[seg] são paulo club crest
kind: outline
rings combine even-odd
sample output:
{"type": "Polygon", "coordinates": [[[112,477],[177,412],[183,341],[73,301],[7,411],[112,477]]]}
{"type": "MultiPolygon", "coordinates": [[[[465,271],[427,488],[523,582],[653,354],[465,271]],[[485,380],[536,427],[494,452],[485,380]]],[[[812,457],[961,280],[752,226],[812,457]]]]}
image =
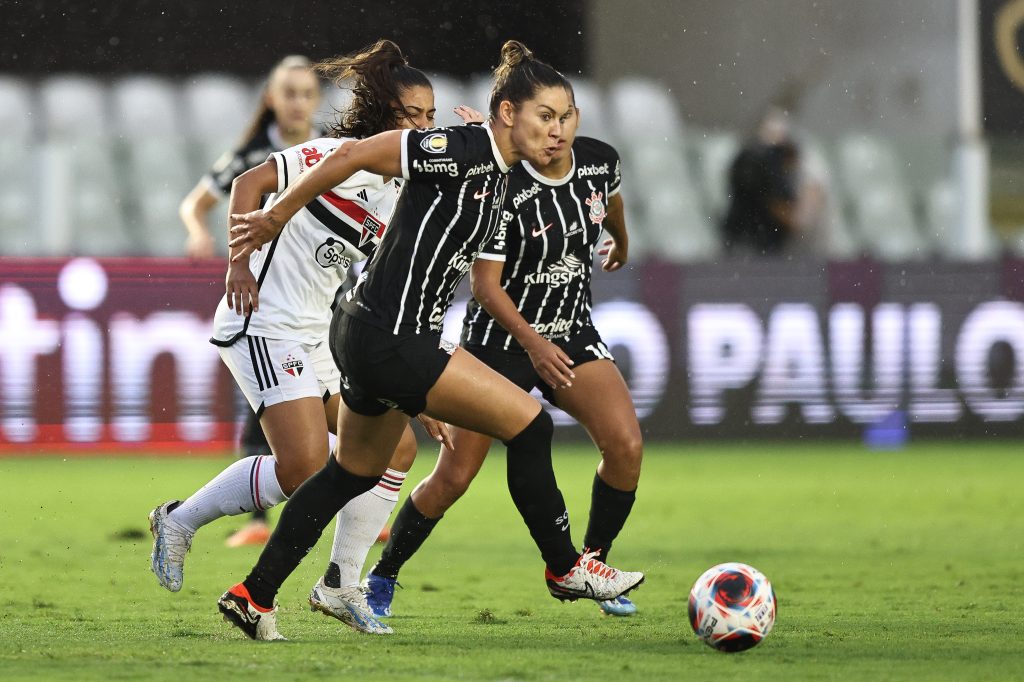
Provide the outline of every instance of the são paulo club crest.
{"type": "Polygon", "coordinates": [[[282,368],[285,372],[294,377],[301,375],[304,367],[302,360],[294,358],[290,353],[285,359],[285,360],[282,364],[282,368]]]}
{"type": "Polygon", "coordinates": [[[603,192],[596,192],[592,191],[591,196],[585,203],[590,207],[589,212],[590,219],[594,224],[601,225],[606,216],[606,208],[603,199],[603,192]]]}

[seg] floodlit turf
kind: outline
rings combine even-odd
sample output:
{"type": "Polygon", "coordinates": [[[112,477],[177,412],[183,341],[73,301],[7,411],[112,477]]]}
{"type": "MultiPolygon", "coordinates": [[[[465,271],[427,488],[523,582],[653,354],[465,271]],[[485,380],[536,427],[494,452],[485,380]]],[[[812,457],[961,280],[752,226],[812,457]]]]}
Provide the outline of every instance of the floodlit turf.
{"type": "MultiPolygon", "coordinates": [[[[250,643],[220,620],[214,601],[225,588],[245,576],[258,551],[224,548],[223,541],[236,522],[225,519],[202,530],[187,561],[185,587],[179,595],[164,592],[149,571],[150,542],[144,516],[156,503],[190,492],[229,461],[161,458],[49,458],[0,460],[0,678],[349,679],[866,679],[1006,679],[1024,672],[1024,502],[1024,455],[1019,444],[923,443],[899,452],[869,452],[854,444],[685,445],[648,447],[638,504],[612,555],[613,565],[647,571],[647,583],[634,595],[642,613],[631,619],[603,618],[592,603],[559,604],[545,593],[541,563],[504,489],[504,455],[492,458],[465,499],[453,509],[403,573],[391,638],[360,635],[306,608],[306,596],[328,556],[330,529],[281,594],[280,630],[293,641],[271,644],[250,643]],[[691,583],[706,567],[729,560],[751,563],[772,579],[780,603],[775,632],[753,651],[731,655],[714,652],[696,640],[686,621],[686,599],[691,583]]],[[[589,447],[557,447],[557,470],[574,519],[574,537],[582,540],[595,457],[589,447]]],[[[409,480],[426,474],[434,457],[425,451],[409,480]]]]}

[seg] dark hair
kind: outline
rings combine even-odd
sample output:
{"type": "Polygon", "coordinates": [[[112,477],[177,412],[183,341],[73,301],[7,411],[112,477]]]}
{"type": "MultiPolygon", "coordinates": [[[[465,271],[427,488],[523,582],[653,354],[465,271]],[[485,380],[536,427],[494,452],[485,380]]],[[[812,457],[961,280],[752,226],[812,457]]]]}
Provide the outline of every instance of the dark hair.
{"type": "Polygon", "coordinates": [[[333,137],[365,138],[398,127],[398,116],[394,110],[394,103],[401,101],[401,92],[417,85],[433,89],[431,82],[423,72],[409,65],[399,46],[390,40],[382,39],[356,54],[324,60],[314,66],[318,73],[330,79],[339,87],[352,89],[353,99],[346,110],[337,112],[336,121],[328,127],[333,137]]]}
{"type": "Polygon", "coordinates": [[[269,73],[260,92],[259,107],[245,129],[238,147],[246,146],[275,120],[275,114],[266,101],[270,84],[275,74],[282,70],[289,69],[302,69],[311,70],[315,67],[307,57],[300,55],[291,55],[285,57],[274,66],[269,73]]]}
{"type": "Polygon", "coordinates": [[[504,43],[501,50],[501,62],[493,72],[494,83],[491,93],[489,107],[490,116],[496,119],[501,101],[507,100],[517,107],[534,96],[539,89],[546,87],[563,87],[573,97],[573,90],[571,84],[562,74],[546,63],[535,58],[532,52],[521,41],[509,40],[504,43]]]}

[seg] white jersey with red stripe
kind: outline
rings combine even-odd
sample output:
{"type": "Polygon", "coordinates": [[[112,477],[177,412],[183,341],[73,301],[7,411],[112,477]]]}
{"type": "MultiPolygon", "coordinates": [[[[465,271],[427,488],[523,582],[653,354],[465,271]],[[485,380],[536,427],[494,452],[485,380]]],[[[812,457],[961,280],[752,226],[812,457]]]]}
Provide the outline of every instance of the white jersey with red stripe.
{"type": "MultiPolygon", "coordinates": [[[[245,335],[315,344],[327,338],[333,303],[352,263],[363,261],[371,255],[387,229],[401,188],[401,180],[359,171],[343,183],[313,200],[293,216],[277,238],[250,256],[250,268],[259,285],[259,310],[242,317],[227,306],[226,295],[215,313],[212,344],[229,346],[245,335]]],[[[321,137],[269,155],[278,167],[278,194],[326,156],[349,140],[321,137]]],[[[268,206],[277,198],[273,195],[268,206]]]]}

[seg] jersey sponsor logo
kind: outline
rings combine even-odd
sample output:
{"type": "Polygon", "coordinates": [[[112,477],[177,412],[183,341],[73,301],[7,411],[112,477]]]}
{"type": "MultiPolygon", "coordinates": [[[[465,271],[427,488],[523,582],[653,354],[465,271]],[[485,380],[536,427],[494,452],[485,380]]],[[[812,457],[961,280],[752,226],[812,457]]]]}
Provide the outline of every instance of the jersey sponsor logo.
{"type": "Polygon", "coordinates": [[[476,165],[468,170],[465,175],[466,178],[478,175],[491,173],[495,171],[495,167],[493,162],[489,162],[476,165]]]}
{"type": "Polygon", "coordinates": [[[598,225],[601,225],[606,216],[606,209],[603,200],[603,192],[592,192],[591,197],[584,202],[590,207],[589,215],[591,222],[598,225]]]}
{"type": "Polygon", "coordinates": [[[543,227],[539,228],[534,228],[531,233],[533,237],[539,237],[545,232],[553,226],[553,223],[549,223],[543,227]]]}
{"type": "Polygon", "coordinates": [[[290,353],[282,363],[281,366],[284,371],[293,377],[300,376],[304,368],[304,365],[301,359],[296,359],[290,353]]]}
{"type": "Polygon", "coordinates": [[[562,531],[566,531],[569,527],[569,514],[567,510],[560,516],[555,519],[555,525],[560,526],[562,531]]]}
{"type": "Polygon", "coordinates": [[[579,225],[578,221],[573,221],[573,222],[563,236],[567,237],[578,233],[583,230],[579,225]]]}
{"type": "Polygon", "coordinates": [[[524,279],[527,284],[538,284],[553,287],[560,287],[583,275],[584,269],[584,262],[573,254],[569,254],[559,261],[549,266],[546,272],[528,274],[524,279]]]}
{"type": "Polygon", "coordinates": [[[352,259],[344,254],[345,249],[344,245],[336,239],[329,237],[325,242],[318,247],[315,253],[315,257],[317,262],[322,268],[326,269],[339,266],[343,268],[348,269],[351,265],[352,259]]]}
{"type": "Polygon", "coordinates": [[[425,152],[438,154],[443,153],[447,150],[448,142],[446,133],[432,133],[423,138],[420,143],[420,146],[425,152]]]}
{"type": "Polygon", "coordinates": [[[588,165],[579,167],[577,171],[577,177],[580,178],[605,174],[609,174],[609,169],[608,162],[600,165],[588,165]]]}
{"type": "Polygon", "coordinates": [[[517,193],[513,199],[513,208],[518,209],[521,204],[539,193],[541,189],[540,185],[538,183],[534,182],[531,186],[517,193]]]}
{"type": "Polygon", "coordinates": [[[384,225],[371,215],[367,215],[363,221],[362,226],[362,230],[359,245],[361,247],[365,245],[372,238],[380,239],[383,233],[384,225]]]}
{"type": "Polygon", "coordinates": [[[560,319],[545,323],[530,325],[537,333],[543,336],[563,336],[569,334],[573,325],[573,321],[568,319],[560,319]]]}
{"type": "Polygon", "coordinates": [[[320,161],[325,154],[315,147],[305,147],[300,150],[303,155],[303,161],[306,168],[311,167],[320,161]]]}
{"type": "Polygon", "coordinates": [[[459,173],[458,165],[455,161],[449,160],[433,160],[427,159],[425,160],[413,159],[413,169],[421,173],[428,174],[446,174],[452,177],[458,177],[459,173]]]}
{"type": "Polygon", "coordinates": [[[456,270],[461,273],[467,273],[471,266],[471,260],[460,252],[456,252],[450,259],[448,263],[449,268],[456,270]]]}

